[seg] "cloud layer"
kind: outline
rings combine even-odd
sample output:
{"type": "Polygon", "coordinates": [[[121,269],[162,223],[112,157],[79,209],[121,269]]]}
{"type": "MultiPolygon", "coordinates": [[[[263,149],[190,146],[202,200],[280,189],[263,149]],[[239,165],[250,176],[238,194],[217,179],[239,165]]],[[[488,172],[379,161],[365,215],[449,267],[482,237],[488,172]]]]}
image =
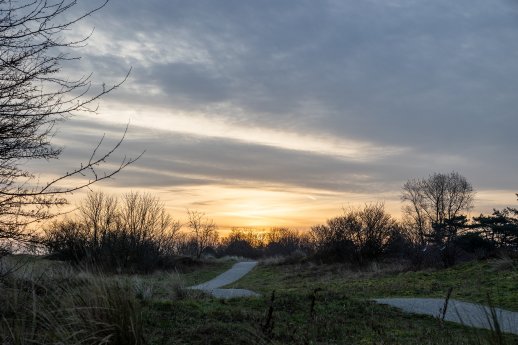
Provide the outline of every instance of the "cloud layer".
{"type": "MultiPolygon", "coordinates": [[[[66,125],[68,134],[57,136],[74,158],[93,140],[95,133],[112,132],[130,120],[133,124],[127,143],[128,151],[146,150],[145,157],[117,179],[121,185],[162,189],[219,185],[223,188],[249,188],[259,190],[310,191],[337,196],[329,201],[340,207],[340,200],[352,193],[397,201],[400,186],[406,179],[439,171],[460,171],[481,191],[509,194],[508,202],[518,190],[516,150],[518,122],[518,5],[510,0],[484,1],[480,0],[438,1],[411,0],[327,1],[216,1],[111,0],[107,7],[81,24],[77,30],[83,33],[96,26],[89,45],[82,50],[81,69],[92,72],[101,83],[119,80],[131,66],[131,76],[124,86],[103,100],[100,119],[86,118],[66,125]],[[90,134],[82,136],[77,134],[87,129],[90,134]]],[[[484,208],[500,205],[496,199],[486,198],[484,208]]],[[[86,1],[79,6],[94,6],[86,1]]]]}

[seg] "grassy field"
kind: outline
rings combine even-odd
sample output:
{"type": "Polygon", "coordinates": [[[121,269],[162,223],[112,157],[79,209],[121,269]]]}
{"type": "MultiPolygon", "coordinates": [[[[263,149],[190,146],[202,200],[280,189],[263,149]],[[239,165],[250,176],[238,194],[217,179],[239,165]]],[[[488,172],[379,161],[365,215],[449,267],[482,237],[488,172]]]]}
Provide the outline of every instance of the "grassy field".
{"type": "Polygon", "coordinates": [[[230,261],[207,261],[195,266],[190,267],[183,272],[179,271],[169,272],[159,272],[145,276],[132,276],[132,279],[137,282],[143,289],[147,289],[149,295],[154,299],[176,299],[177,295],[181,295],[192,292],[184,290],[186,287],[199,284],[209,280],[229,269],[236,262],[230,261]]]}
{"type": "Polygon", "coordinates": [[[406,270],[401,266],[395,265],[377,266],[368,268],[362,271],[356,271],[348,269],[341,265],[316,265],[309,263],[297,265],[282,265],[260,266],[252,273],[240,280],[234,287],[253,289],[265,293],[276,290],[296,291],[302,289],[310,290],[320,288],[333,292],[347,291],[349,297],[359,299],[382,297],[445,297],[449,288],[453,288],[452,298],[472,302],[487,304],[488,293],[494,305],[506,309],[518,311],[518,262],[509,259],[465,263],[448,269],[427,270],[414,272],[406,270]]]}
{"type": "Polygon", "coordinates": [[[470,329],[449,323],[443,323],[432,317],[409,315],[392,308],[372,303],[367,298],[391,296],[426,296],[443,297],[450,286],[454,288],[456,298],[477,302],[484,302],[489,291],[500,306],[516,309],[516,297],[517,270],[513,262],[504,261],[470,263],[447,270],[416,272],[401,272],[400,266],[375,267],[365,271],[352,271],[341,265],[328,265],[324,266],[311,264],[259,266],[241,280],[228,287],[245,288],[260,292],[262,296],[257,298],[222,301],[207,297],[187,298],[183,300],[152,302],[147,308],[146,326],[152,334],[152,342],[159,344],[248,344],[252,343],[279,344],[479,344],[518,343],[518,337],[510,336],[500,340],[494,339],[490,332],[470,329]],[[271,304],[271,295],[274,290],[276,296],[271,304]]]}
{"type": "MultiPolygon", "coordinates": [[[[518,337],[507,336],[502,339],[487,331],[469,329],[425,316],[409,315],[392,308],[371,302],[367,298],[390,296],[433,296],[442,297],[450,286],[454,286],[454,297],[471,301],[484,301],[485,291],[499,292],[503,298],[494,300],[501,306],[516,310],[517,268],[511,260],[469,263],[447,270],[412,272],[403,272],[401,266],[393,265],[374,267],[364,271],[353,271],[341,265],[296,264],[292,265],[261,265],[231,287],[247,288],[261,293],[262,297],[227,300],[218,300],[199,292],[183,289],[188,286],[208,280],[229,268],[235,262],[229,261],[205,262],[191,267],[183,272],[165,272],[144,276],[100,276],[89,273],[79,273],[91,293],[81,286],[66,290],[66,294],[83,294],[73,303],[85,310],[114,310],[109,315],[88,312],[89,323],[83,332],[98,333],[113,341],[106,344],[506,344],[518,344],[518,337]],[[96,327],[107,324],[111,326],[99,332],[96,327]],[[116,337],[108,337],[110,330],[118,332],[116,337]]],[[[30,260],[34,271],[48,271],[51,267],[57,272],[50,279],[62,280],[69,274],[78,274],[64,268],[64,264],[35,260],[30,260]]],[[[67,317],[75,322],[85,317],[83,312],[74,312],[67,317]]],[[[92,344],[96,342],[78,341],[75,343],[92,344]]],[[[30,344],[22,341],[15,344],[30,344]]]]}

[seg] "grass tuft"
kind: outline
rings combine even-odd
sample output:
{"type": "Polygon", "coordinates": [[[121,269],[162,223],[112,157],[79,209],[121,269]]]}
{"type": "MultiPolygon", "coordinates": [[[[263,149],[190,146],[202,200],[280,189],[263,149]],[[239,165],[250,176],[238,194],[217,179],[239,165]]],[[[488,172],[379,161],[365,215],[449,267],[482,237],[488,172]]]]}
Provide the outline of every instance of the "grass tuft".
{"type": "Polygon", "coordinates": [[[76,278],[71,278],[66,282],[37,277],[33,280],[29,280],[12,277],[3,280],[0,290],[0,343],[17,345],[28,344],[65,344],[69,345],[82,344],[109,344],[113,345],[144,344],[142,306],[131,286],[126,281],[106,278],[102,276],[81,276],[76,278]]]}

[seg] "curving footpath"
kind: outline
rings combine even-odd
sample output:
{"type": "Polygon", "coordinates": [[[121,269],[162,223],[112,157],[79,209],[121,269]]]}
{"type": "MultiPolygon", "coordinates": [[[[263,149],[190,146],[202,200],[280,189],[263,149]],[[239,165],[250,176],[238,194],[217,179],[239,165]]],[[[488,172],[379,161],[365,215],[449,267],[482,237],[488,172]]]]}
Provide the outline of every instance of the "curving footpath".
{"type": "Polygon", "coordinates": [[[242,289],[221,289],[222,286],[228,285],[240,279],[249,272],[257,265],[257,261],[251,261],[249,262],[241,262],[237,263],[230,269],[209,281],[198,285],[189,287],[189,289],[201,290],[202,291],[208,293],[217,298],[225,298],[223,299],[242,297],[252,297],[260,295],[250,290],[242,289]]]}
{"type": "MultiPolygon", "coordinates": [[[[189,289],[201,290],[217,298],[227,299],[241,297],[249,297],[260,296],[255,292],[244,289],[232,289],[234,288],[222,289],[221,287],[228,285],[240,279],[248,273],[257,265],[256,261],[238,262],[230,269],[211,280],[204,283],[189,287],[189,289]]],[[[489,329],[494,329],[493,318],[490,308],[482,305],[450,299],[444,316],[444,320],[454,322],[473,327],[489,329]]],[[[378,303],[389,305],[410,313],[430,315],[436,317],[442,317],[442,309],[444,306],[444,299],[432,298],[379,298],[373,300],[378,303]]],[[[493,308],[494,315],[498,321],[500,329],[504,332],[518,334],[518,312],[509,311],[498,308],[493,308]]]]}
{"type": "MultiPolygon", "coordinates": [[[[494,329],[493,319],[490,308],[479,304],[469,303],[451,299],[448,304],[445,315],[444,320],[450,321],[473,327],[489,329],[494,329]]],[[[377,303],[389,305],[410,313],[430,315],[441,318],[444,305],[444,299],[430,298],[382,298],[380,299],[374,299],[377,303]]],[[[495,316],[502,331],[509,333],[518,334],[518,312],[509,311],[498,308],[494,308],[495,316]]]]}

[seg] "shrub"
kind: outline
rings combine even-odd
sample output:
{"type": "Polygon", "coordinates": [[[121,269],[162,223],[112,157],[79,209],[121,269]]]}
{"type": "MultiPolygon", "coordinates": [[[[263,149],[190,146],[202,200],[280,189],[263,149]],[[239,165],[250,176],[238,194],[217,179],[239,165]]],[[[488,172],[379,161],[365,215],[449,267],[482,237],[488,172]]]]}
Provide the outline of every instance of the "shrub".
{"type": "Polygon", "coordinates": [[[468,253],[475,254],[479,259],[486,258],[495,250],[495,246],[493,242],[484,237],[480,234],[476,232],[469,232],[459,236],[456,240],[456,246],[461,249],[468,253]]]}
{"type": "Polygon", "coordinates": [[[273,228],[267,233],[265,238],[266,244],[264,251],[264,256],[291,256],[293,253],[298,252],[304,254],[309,250],[309,239],[307,236],[303,236],[300,232],[292,230],[288,228],[280,227],[282,228],[273,228]]]}
{"type": "Polygon", "coordinates": [[[257,259],[263,255],[263,242],[259,235],[250,229],[233,228],[228,236],[221,241],[217,249],[217,255],[221,257],[224,256],[232,256],[245,257],[253,259],[257,259]]]}
{"type": "Polygon", "coordinates": [[[359,264],[363,264],[369,261],[378,259],[385,254],[388,245],[393,237],[401,232],[395,220],[386,212],[382,203],[376,203],[374,204],[368,204],[361,208],[345,210],[342,216],[336,217],[328,220],[326,225],[322,225],[316,226],[311,229],[311,236],[316,250],[315,257],[325,261],[351,261],[359,264]]]}
{"type": "Polygon", "coordinates": [[[179,222],[173,220],[165,212],[164,206],[155,198],[147,194],[131,193],[124,195],[121,201],[98,192],[89,194],[85,201],[80,205],[80,217],[76,220],[64,220],[54,223],[46,230],[43,241],[51,257],[78,263],[96,266],[108,271],[127,272],[141,272],[148,273],[159,268],[169,268],[164,266],[173,261],[167,258],[176,253],[178,235],[180,228],[179,222]]]}

